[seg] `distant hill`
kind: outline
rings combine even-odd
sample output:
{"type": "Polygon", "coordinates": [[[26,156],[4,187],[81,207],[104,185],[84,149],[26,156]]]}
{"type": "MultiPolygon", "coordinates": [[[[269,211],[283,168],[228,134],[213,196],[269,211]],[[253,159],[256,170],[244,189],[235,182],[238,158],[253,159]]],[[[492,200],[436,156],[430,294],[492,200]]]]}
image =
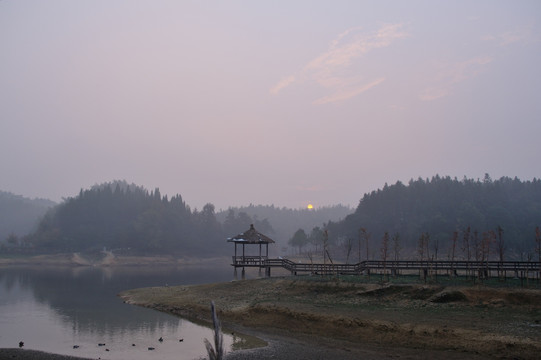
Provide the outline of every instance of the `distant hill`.
{"type": "Polygon", "coordinates": [[[362,257],[366,259],[366,250],[364,237],[360,232],[362,227],[370,235],[369,258],[381,259],[382,240],[386,231],[389,236],[388,251],[392,252],[393,242],[391,238],[397,235],[401,258],[417,258],[428,255],[444,259],[453,256],[453,238],[456,237],[454,257],[465,259],[469,257],[473,260],[487,252],[490,259],[498,261],[502,249],[504,259],[525,259],[537,253],[536,228],[541,226],[541,180],[523,181],[516,178],[503,177],[493,181],[487,173],[483,180],[463,179],[435,176],[431,179],[422,179],[412,180],[406,185],[400,182],[393,185],[386,185],[382,188],[364,195],[354,213],[348,216],[342,221],[328,224],[329,235],[334,244],[344,243],[348,238],[353,243],[355,255],[358,250],[358,239],[362,239],[361,244],[362,257]],[[424,250],[420,248],[420,242],[424,242],[424,250]]]}
{"type": "Polygon", "coordinates": [[[9,192],[0,191],[0,241],[4,241],[11,233],[19,237],[26,235],[35,230],[39,220],[50,208],[57,204],[53,201],[45,199],[32,199],[26,198],[20,195],[16,195],[9,192]]]}
{"type": "Polygon", "coordinates": [[[38,251],[54,252],[97,251],[104,249],[113,249],[117,251],[138,254],[163,253],[175,253],[183,255],[194,255],[198,254],[217,255],[226,246],[218,224],[214,217],[214,206],[206,205],[201,212],[192,212],[179,194],[170,198],[162,196],[158,188],[153,191],[149,191],[142,187],[121,180],[94,186],[87,190],[81,190],[78,196],[70,198],[47,213],[39,224],[37,231],[29,236],[28,241],[32,243],[38,251]]]}
{"type": "MultiPolygon", "coordinates": [[[[282,208],[271,205],[248,205],[250,206],[230,208],[217,213],[216,217],[219,222],[226,223],[227,216],[233,214],[240,218],[247,217],[251,220],[259,231],[269,236],[276,241],[279,253],[282,247],[288,247],[288,241],[300,227],[309,233],[315,226],[324,227],[325,224],[331,221],[337,222],[344,219],[354,211],[352,208],[341,205],[330,206],[313,209],[293,209],[282,207],[282,208]],[[257,224],[265,219],[271,227],[270,229],[266,224],[257,224]]],[[[235,235],[240,231],[248,229],[243,227],[235,233],[233,229],[229,236],[235,235]]],[[[244,222],[249,224],[249,220],[244,222]]]]}

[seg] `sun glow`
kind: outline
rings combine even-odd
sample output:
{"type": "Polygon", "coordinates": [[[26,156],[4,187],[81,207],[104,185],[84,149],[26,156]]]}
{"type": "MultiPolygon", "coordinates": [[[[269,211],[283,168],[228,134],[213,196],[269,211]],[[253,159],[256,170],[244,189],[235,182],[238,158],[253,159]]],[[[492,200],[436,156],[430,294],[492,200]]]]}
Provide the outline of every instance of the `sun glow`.
{"type": "Polygon", "coordinates": [[[313,209],[313,205],[312,204],[308,204],[307,207],[308,210],[312,210],[313,209]]]}

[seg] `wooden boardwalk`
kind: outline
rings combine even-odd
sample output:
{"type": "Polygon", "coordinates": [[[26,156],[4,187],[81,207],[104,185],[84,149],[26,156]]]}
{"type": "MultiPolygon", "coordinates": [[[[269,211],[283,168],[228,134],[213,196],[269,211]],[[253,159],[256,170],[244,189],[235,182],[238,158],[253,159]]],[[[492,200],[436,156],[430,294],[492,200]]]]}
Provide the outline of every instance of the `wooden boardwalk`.
{"type": "Polygon", "coordinates": [[[285,258],[270,258],[263,256],[233,256],[232,267],[239,268],[253,267],[265,269],[265,275],[270,276],[271,268],[283,268],[295,275],[306,274],[333,275],[356,275],[376,273],[382,274],[384,273],[391,274],[408,273],[417,271],[425,275],[447,273],[455,276],[466,275],[473,275],[484,278],[495,276],[502,277],[531,278],[540,278],[541,263],[533,261],[465,261],[461,260],[453,261],[419,261],[415,260],[381,261],[368,260],[353,264],[309,263],[294,262],[285,258]]]}

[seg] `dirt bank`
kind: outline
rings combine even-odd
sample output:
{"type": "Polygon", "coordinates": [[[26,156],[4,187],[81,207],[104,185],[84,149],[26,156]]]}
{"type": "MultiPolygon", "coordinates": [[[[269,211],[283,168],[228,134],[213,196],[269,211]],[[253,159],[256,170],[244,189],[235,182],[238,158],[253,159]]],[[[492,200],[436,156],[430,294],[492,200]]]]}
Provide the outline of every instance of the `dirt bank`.
{"type": "Polygon", "coordinates": [[[446,287],[435,285],[385,285],[358,283],[340,280],[323,281],[319,278],[271,278],[205,285],[137,289],[124,292],[120,296],[128,303],[144,306],[190,318],[207,321],[209,317],[209,302],[213,300],[219,310],[219,315],[225,324],[236,325],[290,338],[302,338],[319,343],[340,342],[340,347],[349,351],[357,351],[361,348],[375,347],[386,351],[390,348],[416,350],[422,353],[433,351],[444,351],[448,358],[453,358],[453,354],[467,354],[497,358],[516,358],[535,359],[541,350],[541,290],[499,289],[483,287],[446,287]]]}
{"type": "Polygon", "coordinates": [[[0,359],[23,360],[85,360],[84,358],[80,358],[71,356],[52,354],[40,351],[24,349],[12,348],[8,348],[4,349],[0,349],[0,359]]]}

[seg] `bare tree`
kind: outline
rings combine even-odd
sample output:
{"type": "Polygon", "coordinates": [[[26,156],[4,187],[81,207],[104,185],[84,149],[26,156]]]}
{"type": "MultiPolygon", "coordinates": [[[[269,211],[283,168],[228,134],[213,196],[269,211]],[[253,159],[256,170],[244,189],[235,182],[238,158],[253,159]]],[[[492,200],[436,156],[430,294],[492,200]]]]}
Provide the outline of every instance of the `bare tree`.
{"type": "Polygon", "coordinates": [[[483,233],[483,242],[482,247],[483,253],[482,257],[483,261],[489,261],[490,259],[490,251],[492,244],[496,242],[496,238],[497,238],[496,234],[493,230],[489,230],[489,231],[483,233]]]}
{"type": "Polygon", "coordinates": [[[326,228],[323,232],[323,253],[324,263],[325,265],[327,256],[332,264],[332,260],[330,254],[328,250],[328,231],[326,228]]]}
{"type": "Polygon", "coordinates": [[[538,260],[541,264],[541,229],[537,226],[535,230],[536,251],[536,252],[538,256],[538,260]]]}
{"type": "Polygon", "coordinates": [[[504,231],[502,227],[498,225],[497,229],[498,237],[497,248],[499,257],[499,261],[502,262],[504,261],[504,257],[505,247],[503,236],[504,231]]]}
{"type": "Polygon", "coordinates": [[[435,260],[438,260],[439,242],[439,240],[437,236],[434,239],[433,243],[434,257],[435,260]]]}
{"type": "Polygon", "coordinates": [[[473,243],[474,252],[475,260],[478,262],[482,260],[483,251],[482,247],[482,243],[483,242],[479,241],[478,232],[477,230],[474,230],[472,239],[473,243]]]}
{"type": "Polygon", "coordinates": [[[537,225],[535,228],[535,245],[536,243],[535,251],[537,254],[537,261],[539,261],[539,272],[538,270],[537,277],[538,281],[541,280],[541,231],[537,225]]]}
{"type": "Polygon", "coordinates": [[[455,230],[453,233],[452,241],[451,246],[451,261],[454,262],[455,258],[457,241],[458,239],[458,231],[455,230]]]}
{"type": "Polygon", "coordinates": [[[362,227],[360,227],[358,231],[358,261],[360,264],[361,260],[361,252],[362,234],[362,227]]]}
{"type": "Polygon", "coordinates": [[[482,246],[483,242],[479,240],[478,231],[474,229],[473,234],[473,235],[471,239],[474,252],[475,261],[477,262],[476,267],[477,265],[477,277],[480,278],[481,276],[481,269],[479,263],[480,262],[482,262],[482,256],[484,253],[482,246]]]}
{"type": "Polygon", "coordinates": [[[425,234],[425,238],[426,254],[427,260],[430,260],[430,249],[429,244],[430,246],[430,236],[428,232],[426,233],[425,234]]]}
{"type": "Polygon", "coordinates": [[[483,232],[481,244],[481,252],[482,250],[481,260],[486,264],[483,271],[483,277],[486,278],[489,276],[488,263],[490,255],[490,248],[492,243],[495,242],[496,236],[495,232],[491,230],[488,231],[484,232],[483,232]]]}
{"type": "Polygon", "coordinates": [[[396,261],[400,260],[400,252],[401,248],[400,243],[400,237],[399,233],[395,233],[392,237],[393,246],[394,260],[396,261]]]}
{"type": "Polygon", "coordinates": [[[349,264],[349,258],[351,254],[353,247],[353,242],[351,238],[349,237],[347,237],[344,242],[344,246],[346,251],[346,264],[349,264]]]}
{"type": "Polygon", "coordinates": [[[469,225],[463,232],[463,238],[462,249],[463,255],[466,259],[468,261],[472,260],[471,259],[471,247],[470,243],[471,235],[471,230],[469,225]]]}
{"type": "Polygon", "coordinates": [[[418,254],[420,258],[420,262],[424,260],[425,248],[425,235],[423,232],[418,240],[418,254]]]}
{"type": "Polygon", "coordinates": [[[363,227],[361,227],[360,230],[360,234],[365,241],[366,245],[366,260],[369,260],[369,242],[371,234],[363,227]]]}
{"type": "Polygon", "coordinates": [[[312,251],[308,251],[307,254],[308,257],[310,261],[311,271],[312,274],[313,272],[313,256],[312,251]]]}
{"type": "Polygon", "coordinates": [[[386,230],[382,239],[382,245],[380,250],[381,252],[381,257],[383,261],[384,267],[384,277],[386,274],[386,263],[388,258],[389,248],[389,234],[386,230]]]}
{"type": "Polygon", "coordinates": [[[454,270],[455,272],[454,266],[455,256],[456,246],[458,238],[458,231],[455,230],[453,233],[451,249],[451,267],[452,275],[453,277],[455,275],[454,270]]]}
{"type": "Polygon", "coordinates": [[[313,264],[313,256],[312,251],[307,251],[307,253],[306,254],[309,259],[311,264],[313,264]]]}

